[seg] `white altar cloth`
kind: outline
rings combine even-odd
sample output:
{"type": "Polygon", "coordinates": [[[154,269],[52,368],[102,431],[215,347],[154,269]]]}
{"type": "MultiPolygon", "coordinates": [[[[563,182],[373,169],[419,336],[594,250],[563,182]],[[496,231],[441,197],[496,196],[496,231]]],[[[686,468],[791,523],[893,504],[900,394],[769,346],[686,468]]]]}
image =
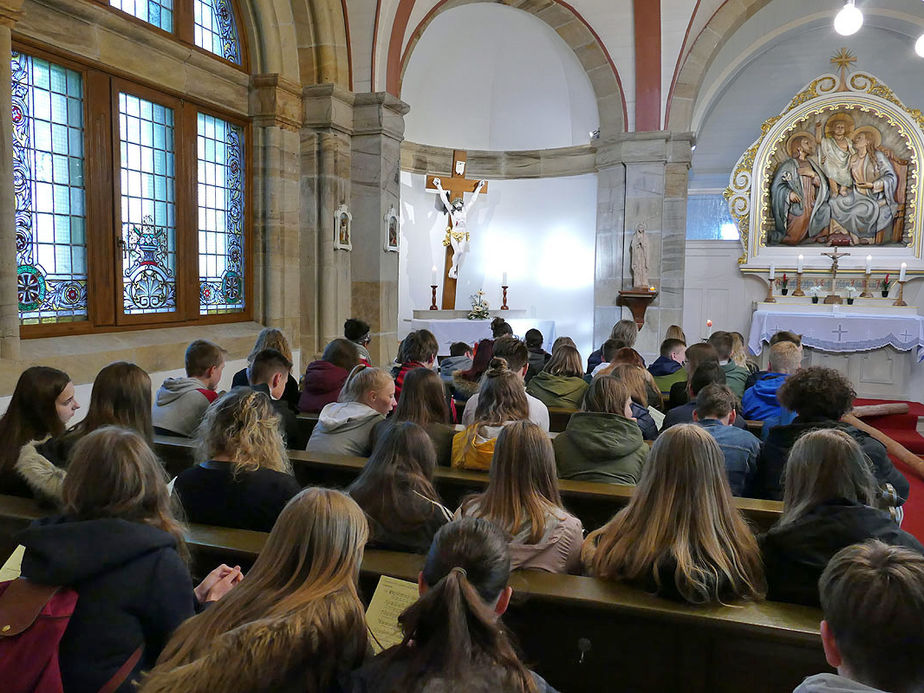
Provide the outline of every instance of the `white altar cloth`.
{"type": "MultiPolygon", "coordinates": [[[[451,343],[462,341],[471,345],[485,338],[491,338],[490,320],[476,320],[460,319],[436,320],[410,319],[411,330],[427,329],[435,335],[438,342],[440,355],[449,355],[451,343]]],[[[522,338],[529,329],[534,328],[542,332],[544,339],[544,348],[549,352],[556,337],[554,321],[524,318],[520,319],[515,318],[507,320],[516,335],[522,338]]]]}
{"type": "Polygon", "coordinates": [[[816,349],[829,352],[849,352],[868,351],[891,345],[901,351],[908,351],[917,347],[919,355],[924,349],[924,316],[909,314],[886,314],[882,315],[842,311],[825,306],[823,310],[808,312],[794,312],[756,309],[752,318],[748,346],[753,355],[761,352],[762,342],[769,342],[770,337],[778,331],[787,330],[800,334],[804,345],[816,349]]]}

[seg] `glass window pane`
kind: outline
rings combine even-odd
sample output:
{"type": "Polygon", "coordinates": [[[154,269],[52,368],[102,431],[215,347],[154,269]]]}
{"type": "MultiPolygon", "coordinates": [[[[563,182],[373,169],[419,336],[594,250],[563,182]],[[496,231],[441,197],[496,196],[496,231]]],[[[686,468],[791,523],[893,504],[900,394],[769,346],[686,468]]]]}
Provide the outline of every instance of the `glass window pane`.
{"type": "Polygon", "coordinates": [[[194,0],[194,36],[196,45],[237,64],[241,64],[241,55],[237,29],[234,15],[230,0],[194,0]]]}
{"type": "Polygon", "coordinates": [[[244,191],[243,132],[241,128],[209,115],[199,113],[198,118],[198,192],[200,311],[202,315],[243,311],[245,305],[244,286],[244,191]],[[209,171],[210,175],[203,177],[204,171],[209,171]]]}
{"type": "Polygon", "coordinates": [[[110,5],[164,30],[173,33],[173,0],[109,0],[110,5]]]}
{"type": "Polygon", "coordinates": [[[699,193],[692,191],[688,195],[687,212],[687,238],[691,240],[738,240],[740,236],[737,226],[730,213],[727,201],[721,193],[699,193]]]}
{"type": "MultiPolygon", "coordinates": [[[[120,171],[121,199],[123,309],[125,314],[163,313],[176,311],[176,239],[174,203],[156,202],[158,190],[173,189],[176,183],[172,171],[155,172],[154,160],[170,156],[174,153],[149,141],[142,144],[143,134],[149,127],[154,104],[129,94],[119,93],[120,146],[122,166],[120,171]]],[[[169,114],[166,127],[173,130],[172,109],[165,109],[169,114]]]]}
{"type": "Polygon", "coordinates": [[[84,205],[82,103],[82,77],[80,73],[22,53],[12,52],[11,65],[16,256],[17,260],[19,313],[23,324],[40,324],[87,320],[87,275],[84,228],[84,205]]]}

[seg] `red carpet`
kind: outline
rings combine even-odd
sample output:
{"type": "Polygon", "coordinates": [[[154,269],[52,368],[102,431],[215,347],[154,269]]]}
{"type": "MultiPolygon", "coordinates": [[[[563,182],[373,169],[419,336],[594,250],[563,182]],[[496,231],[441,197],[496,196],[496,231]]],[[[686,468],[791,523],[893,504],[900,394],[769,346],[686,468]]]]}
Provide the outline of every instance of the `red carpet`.
{"type": "MultiPolygon", "coordinates": [[[[915,454],[924,456],[924,438],[916,430],[919,417],[924,417],[924,403],[908,402],[910,408],[908,414],[864,418],[865,422],[881,431],[901,444],[915,454]]],[[[893,458],[893,462],[910,482],[910,496],[904,507],[904,519],[902,527],[924,543],[924,480],[913,472],[906,466],[893,458]]],[[[879,404],[894,402],[903,400],[883,400],[857,399],[854,405],[879,404]]]]}

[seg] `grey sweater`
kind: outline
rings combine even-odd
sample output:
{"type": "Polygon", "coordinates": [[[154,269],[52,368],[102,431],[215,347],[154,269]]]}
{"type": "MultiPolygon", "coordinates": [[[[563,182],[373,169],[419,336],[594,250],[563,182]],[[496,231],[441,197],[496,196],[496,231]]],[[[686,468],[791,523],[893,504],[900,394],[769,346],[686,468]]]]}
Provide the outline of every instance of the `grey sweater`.
{"type": "Polygon", "coordinates": [[[219,396],[215,392],[204,387],[203,383],[197,379],[188,377],[186,378],[167,378],[157,393],[152,412],[152,422],[154,427],[182,436],[190,437],[199,425],[207,408],[219,396]]]}
{"type": "Polygon", "coordinates": [[[319,421],[313,430],[307,446],[309,452],[326,453],[368,457],[371,452],[371,440],[372,428],[386,417],[365,404],[358,402],[335,402],[324,406],[319,415],[319,421]]]}

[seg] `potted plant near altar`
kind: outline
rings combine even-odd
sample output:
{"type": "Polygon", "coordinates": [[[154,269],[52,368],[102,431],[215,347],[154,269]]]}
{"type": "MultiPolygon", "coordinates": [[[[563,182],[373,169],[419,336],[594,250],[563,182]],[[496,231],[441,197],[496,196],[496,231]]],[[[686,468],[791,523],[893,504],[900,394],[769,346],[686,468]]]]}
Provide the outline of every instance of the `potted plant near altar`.
{"type": "Polygon", "coordinates": [[[468,313],[467,318],[470,320],[476,320],[487,319],[489,316],[489,305],[484,297],[485,293],[483,290],[479,290],[476,294],[470,296],[472,306],[472,310],[468,313]]]}
{"type": "Polygon", "coordinates": [[[884,298],[888,297],[890,286],[889,279],[891,274],[887,273],[882,281],[881,286],[881,296],[884,298]]]}
{"type": "Polygon", "coordinates": [[[782,295],[787,295],[789,290],[788,287],[788,278],[785,272],[780,281],[780,290],[782,295]]]}
{"type": "Polygon", "coordinates": [[[847,304],[850,305],[854,304],[855,299],[859,293],[855,286],[851,284],[846,287],[847,299],[847,304]]]}
{"type": "Polygon", "coordinates": [[[812,303],[816,304],[819,302],[819,298],[823,291],[822,286],[816,285],[809,288],[807,292],[809,296],[811,296],[812,303]]]}

